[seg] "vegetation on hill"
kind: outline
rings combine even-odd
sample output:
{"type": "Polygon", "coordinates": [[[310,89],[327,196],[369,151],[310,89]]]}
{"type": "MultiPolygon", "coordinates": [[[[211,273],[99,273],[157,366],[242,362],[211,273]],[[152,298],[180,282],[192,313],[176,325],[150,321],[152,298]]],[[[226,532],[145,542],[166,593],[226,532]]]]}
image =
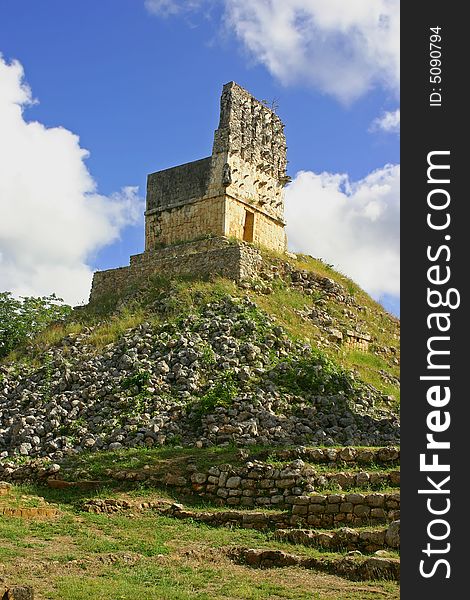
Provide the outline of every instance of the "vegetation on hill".
{"type": "Polygon", "coordinates": [[[138,289],[130,289],[75,311],[67,320],[56,322],[10,354],[3,366],[3,456],[51,456],[58,459],[64,452],[158,444],[209,445],[234,442],[239,445],[266,444],[312,444],[379,445],[398,441],[397,405],[397,322],[354,285],[318,261],[298,259],[304,270],[271,256],[266,259],[259,281],[236,283],[220,278],[214,281],[156,276],[138,289]],[[370,346],[359,350],[348,346],[349,335],[368,336],[370,346]],[[18,403],[28,420],[15,423],[18,403]],[[336,277],[325,278],[324,271],[336,277]]]}
{"type": "Polygon", "coordinates": [[[0,358],[7,356],[13,349],[30,341],[52,323],[64,322],[72,314],[72,308],[64,303],[53,294],[46,297],[22,297],[17,299],[9,292],[0,292],[0,358]]]}
{"type": "MultiPolygon", "coordinates": [[[[45,318],[41,317],[39,328],[26,326],[29,335],[10,336],[3,363],[10,364],[17,362],[34,363],[42,354],[68,336],[87,332],[90,352],[95,352],[116,341],[128,330],[146,321],[159,325],[167,323],[177,326],[187,315],[198,314],[206,304],[227,297],[248,297],[263,311],[284,328],[292,340],[305,342],[317,349],[334,364],[377,388],[393,409],[398,409],[400,393],[399,384],[399,321],[352,281],[319,259],[299,254],[296,259],[263,251],[269,277],[240,286],[231,281],[218,277],[211,281],[204,281],[188,276],[175,278],[161,274],[155,275],[142,286],[118,290],[112,295],[101,299],[99,303],[76,308],[72,313],[67,306],[57,307],[53,297],[41,299],[26,299],[31,308],[40,303],[46,307],[45,318]],[[347,303],[320,291],[306,294],[300,287],[292,287],[290,277],[278,274],[279,265],[290,264],[293,269],[334,281],[340,286],[351,301],[347,303]],[[309,318],[303,312],[312,307],[319,307],[331,320],[332,326],[344,331],[356,328],[369,334],[371,338],[368,351],[361,351],[344,344],[329,343],[325,328],[319,319],[309,318]]],[[[5,315],[4,322],[10,322],[10,315],[5,315]]]]}
{"type": "MultiPolygon", "coordinates": [[[[272,492],[295,497],[301,515],[310,494],[322,494],[333,507],[347,494],[368,504],[371,515],[387,493],[398,505],[399,461],[380,462],[380,447],[399,442],[399,323],[354,283],[319,260],[299,255],[296,259],[265,252],[265,264],[258,280],[237,284],[221,277],[207,282],[190,277],[154,276],[138,287],[121,290],[95,304],[70,310],[50,298],[14,300],[9,293],[3,295],[3,349],[0,361],[0,479],[35,481],[12,488],[5,497],[0,488],[0,528],[2,575],[10,583],[34,585],[38,598],[82,600],[91,596],[99,598],[190,599],[243,598],[247,600],[311,598],[313,589],[319,600],[364,600],[378,596],[394,600],[399,596],[397,581],[386,581],[380,569],[389,559],[396,569],[398,550],[383,545],[387,527],[400,523],[385,515],[380,524],[357,525],[353,504],[344,503],[352,521],[335,521],[335,528],[347,523],[349,540],[338,548],[314,547],[296,539],[301,531],[287,504],[270,504],[272,492]],[[273,530],[207,525],[202,516],[228,513],[206,494],[192,474],[256,468],[288,473],[304,465],[295,482],[277,492],[264,485],[251,504],[241,502],[236,508],[254,519],[284,512],[290,528],[282,539],[273,530]],[[292,553],[316,569],[291,566],[260,570],[234,559],[249,548],[291,560],[292,553]],[[369,572],[374,581],[349,582],[347,572],[368,561],[378,569],[369,572]],[[86,506],[101,500],[129,509],[110,514],[87,513],[86,506]],[[180,506],[177,519],[151,507],[182,500],[192,509],[180,506]],[[26,516],[49,508],[55,513],[47,520],[26,516]],[[349,333],[368,342],[361,348],[351,346],[349,333]],[[186,493],[168,483],[186,479],[186,493]]],[[[323,540],[341,539],[341,528],[334,531],[319,529],[314,535],[323,540]]],[[[396,449],[383,448],[383,456],[398,456],[396,449]]],[[[237,493],[250,492],[241,480],[237,493]]],[[[308,541],[310,529],[301,533],[308,541]]]]}

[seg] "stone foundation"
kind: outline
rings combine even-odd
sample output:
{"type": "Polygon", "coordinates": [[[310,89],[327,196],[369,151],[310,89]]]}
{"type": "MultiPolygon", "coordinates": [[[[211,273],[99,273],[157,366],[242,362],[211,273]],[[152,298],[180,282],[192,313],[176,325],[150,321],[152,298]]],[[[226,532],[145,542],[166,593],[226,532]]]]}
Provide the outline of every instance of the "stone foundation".
{"type": "MultiPolygon", "coordinates": [[[[335,527],[384,524],[400,518],[400,495],[398,491],[353,493],[339,492],[313,493],[309,491],[318,484],[335,483],[340,490],[367,484],[373,486],[395,486],[399,484],[399,471],[349,474],[341,473],[321,475],[301,460],[283,468],[277,468],[267,463],[249,462],[242,466],[236,467],[226,464],[211,467],[205,471],[195,471],[188,465],[186,474],[169,472],[165,475],[153,473],[151,469],[134,473],[130,471],[114,472],[113,479],[120,481],[146,483],[150,485],[165,486],[175,492],[178,497],[198,497],[215,504],[235,509],[277,510],[281,512],[256,513],[256,518],[250,513],[239,513],[242,526],[255,528],[295,526],[324,527],[335,527]]],[[[199,513],[197,519],[220,519],[222,514],[227,514],[231,520],[237,519],[235,513],[199,513]]],[[[177,516],[185,516],[181,511],[177,516]]]]}
{"type": "MultiPolygon", "coordinates": [[[[313,469],[306,467],[277,469],[270,465],[251,464],[237,469],[227,465],[212,466],[207,472],[195,472],[188,478],[168,474],[164,482],[169,486],[177,489],[179,495],[197,495],[212,502],[234,508],[238,507],[251,508],[255,507],[272,508],[289,511],[290,516],[288,520],[289,525],[306,525],[316,527],[335,527],[347,525],[364,525],[390,522],[399,518],[400,496],[399,492],[385,493],[375,492],[353,493],[308,493],[304,490],[308,484],[315,481],[316,476],[313,469]]],[[[379,483],[399,483],[385,480],[379,483]]]]}
{"type": "Polygon", "coordinates": [[[224,85],[221,98],[219,126],[215,132],[211,156],[149,174],[147,181],[145,224],[145,253],[130,258],[130,266],[95,273],[90,298],[90,302],[141,283],[142,279],[159,272],[175,275],[192,275],[197,277],[224,276],[234,280],[255,276],[261,257],[258,252],[245,244],[252,244],[282,253],[287,250],[284,215],[284,187],[290,179],[286,172],[286,141],[281,120],[272,110],[234,82],[224,85]],[[228,239],[238,240],[238,244],[229,244],[228,239]]]}
{"type": "Polygon", "coordinates": [[[358,560],[350,556],[346,556],[339,559],[309,558],[294,555],[280,550],[273,550],[246,548],[238,548],[230,551],[229,557],[235,562],[255,568],[266,568],[295,566],[329,573],[355,581],[372,580],[400,580],[400,560],[393,558],[384,558],[376,556],[358,560]]]}
{"type": "Polygon", "coordinates": [[[90,298],[90,302],[95,302],[101,298],[134,285],[141,286],[151,275],[159,273],[173,276],[184,275],[190,275],[204,279],[216,276],[223,276],[236,281],[254,277],[262,261],[261,255],[257,249],[243,242],[234,242],[222,237],[218,237],[184,243],[147,251],[141,254],[131,256],[129,266],[103,271],[99,271],[94,274],[90,298]]]}

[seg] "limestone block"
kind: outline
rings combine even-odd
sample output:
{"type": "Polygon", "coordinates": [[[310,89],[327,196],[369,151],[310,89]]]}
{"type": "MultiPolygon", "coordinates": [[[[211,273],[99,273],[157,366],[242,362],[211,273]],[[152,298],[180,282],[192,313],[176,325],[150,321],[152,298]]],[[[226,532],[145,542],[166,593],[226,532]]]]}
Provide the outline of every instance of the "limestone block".
{"type": "Polygon", "coordinates": [[[354,507],[354,514],[360,517],[366,517],[370,515],[370,511],[371,511],[370,507],[362,504],[359,504],[354,507]]]}
{"type": "Polygon", "coordinates": [[[238,488],[239,484],[240,486],[241,478],[237,476],[232,476],[227,479],[226,486],[228,488],[238,488]]]}

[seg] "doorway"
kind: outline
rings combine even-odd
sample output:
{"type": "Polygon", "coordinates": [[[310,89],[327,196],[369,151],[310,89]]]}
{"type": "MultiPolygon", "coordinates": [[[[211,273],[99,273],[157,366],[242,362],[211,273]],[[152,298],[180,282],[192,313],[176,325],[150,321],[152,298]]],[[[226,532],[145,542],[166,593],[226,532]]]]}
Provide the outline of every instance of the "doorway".
{"type": "Polygon", "coordinates": [[[245,217],[243,235],[243,241],[251,243],[253,242],[254,230],[254,213],[249,211],[245,210],[245,217]]]}

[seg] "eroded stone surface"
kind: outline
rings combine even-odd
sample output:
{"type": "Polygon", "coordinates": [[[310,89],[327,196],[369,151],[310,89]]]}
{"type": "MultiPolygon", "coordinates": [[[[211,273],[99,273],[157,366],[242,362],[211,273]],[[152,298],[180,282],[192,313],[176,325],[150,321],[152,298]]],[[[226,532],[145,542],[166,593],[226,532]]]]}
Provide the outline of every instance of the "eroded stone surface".
{"type": "Polygon", "coordinates": [[[212,155],[203,159],[153,173],[148,176],[147,189],[145,235],[145,253],[131,257],[131,266],[95,273],[89,301],[95,301],[105,293],[112,293],[117,284],[121,289],[136,280],[152,273],[163,272],[169,267],[174,274],[190,273],[201,276],[218,274],[237,279],[253,275],[253,264],[257,258],[256,251],[252,254],[242,246],[232,244],[227,248],[212,248],[210,260],[205,255],[205,242],[195,245],[194,241],[211,236],[224,239],[228,238],[260,245],[283,253],[287,247],[284,217],[284,187],[289,179],[286,174],[286,143],[283,124],[276,113],[234,82],[225,85],[222,92],[219,128],[215,131],[212,155]],[[188,248],[183,242],[193,242],[188,248]]]}

